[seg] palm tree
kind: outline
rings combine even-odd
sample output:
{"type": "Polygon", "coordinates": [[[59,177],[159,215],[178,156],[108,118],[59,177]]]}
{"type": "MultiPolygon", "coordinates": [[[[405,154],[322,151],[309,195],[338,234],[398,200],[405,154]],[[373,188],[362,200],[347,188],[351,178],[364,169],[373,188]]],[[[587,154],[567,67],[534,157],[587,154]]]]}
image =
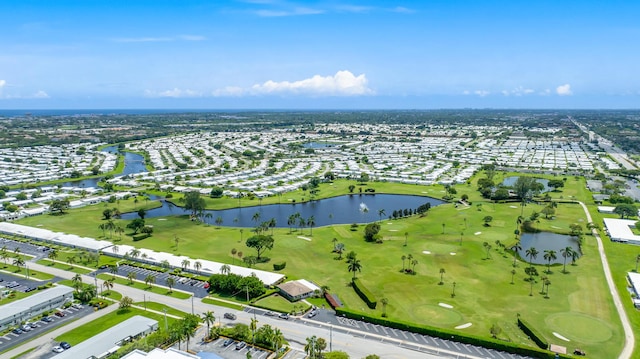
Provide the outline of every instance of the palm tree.
{"type": "Polygon", "coordinates": [[[193,266],[196,272],[199,272],[202,267],[202,263],[199,261],[195,261],[193,266]]]}
{"type": "Polygon", "coordinates": [[[115,275],[117,274],[118,270],[118,269],[117,265],[111,265],[110,267],[109,265],[109,270],[111,274],[112,272],[112,278],[115,279],[115,275]]]}
{"type": "Polygon", "coordinates": [[[73,266],[77,261],[76,262],[76,257],[72,255],[67,258],[67,262],[70,266],[74,267],[73,266]]]}
{"type": "Polygon", "coordinates": [[[514,277],[516,273],[516,271],[517,270],[513,269],[511,271],[511,284],[514,284],[514,277]]]}
{"type": "Polygon", "coordinates": [[[240,235],[240,241],[241,243],[243,239],[243,235],[244,229],[241,228],[239,231],[240,235]]]}
{"type": "Polygon", "coordinates": [[[573,250],[571,254],[572,261],[572,265],[575,265],[576,260],[578,259],[580,255],[579,251],[575,250],[573,250]]]}
{"type": "Polygon", "coordinates": [[[127,277],[128,279],[130,284],[133,284],[133,280],[137,277],[136,276],[135,272],[129,272],[127,273],[127,277]]]}
{"type": "Polygon", "coordinates": [[[235,256],[237,252],[237,249],[236,248],[232,248],[231,252],[232,256],[232,264],[234,264],[235,260],[235,256]]]}
{"type": "Polygon", "coordinates": [[[283,334],[279,328],[275,328],[273,338],[273,343],[275,351],[278,352],[278,351],[284,343],[285,339],[283,334]]]}
{"type": "Polygon", "coordinates": [[[378,212],[380,223],[382,219],[382,216],[386,215],[386,213],[384,209],[380,209],[378,212]]]}
{"type": "Polygon", "coordinates": [[[382,316],[385,317],[387,316],[386,312],[386,308],[388,304],[388,299],[385,297],[380,300],[383,306],[383,311],[382,316]]]}
{"type": "Polygon", "coordinates": [[[53,261],[58,257],[58,253],[56,249],[51,249],[48,254],[48,258],[52,261],[52,265],[54,264],[53,261]]]}
{"type": "Polygon", "coordinates": [[[312,230],[314,225],[316,224],[314,216],[310,216],[307,220],[307,225],[309,226],[310,230],[310,234],[312,237],[312,230]]]}
{"type": "Polygon", "coordinates": [[[251,318],[250,328],[252,332],[252,340],[254,344],[255,342],[255,332],[257,328],[257,326],[258,320],[255,318],[251,318]]]}
{"type": "Polygon", "coordinates": [[[445,273],[445,269],[441,267],[439,272],[441,277],[440,280],[439,285],[443,285],[444,284],[443,281],[443,276],[445,273]]]}
{"type": "Polygon", "coordinates": [[[14,257],[13,264],[14,265],[19,268],[25,265],[25,262],[23,258],[19,256],[15,258],[14,257]]]}
{"type": "Polygon", "coordinates": [[[353,278],[354,280],[356,276],[356,272],[361,272],[362,266],[360,260],[354,257],[349,263],[348,261],[348,270],[349,272],[353,272],[353,278]]]}
{"type": "Polygon", "coordinates": [[[557,258],[556,253],[556,251],[552,250],[544,250],[544,259],[548,261],[547,268],[547,272],[548,274],[551,273],[550,268],[550,263],[551,261],[556,259],[557,258]]]}
{"type": "Polygon", "coordinates": [[[141,252],[139,249],[135,248],[131,250],[130,251],[130,256],[134,259],[138,258],[140,256],[141,252]]]}
{"type": "Polygon", "coordinates": [[[77,291],[79,291],[79,289],[82,285],[82,276],[78,273],[72,277],[72,279],[73,287],[76,288],[77,291]]]}
{"type": "Polygon", "coordinates": [[[256,212],[252,217],[252,219],[256,224],[257,225],[261,217],[261,216],[260,212],[256,212]]]}
{"type": "Polygon", "coordinates": [[[154,275],[150,274],[146,276],[144,280],[145,284],[149,287],[151,287],[151,283],[152,284],[156,282],[156,279],[154,275]]]}
{"type": "Polygon", "coordinates": [[[165,281],[167,286],[169,287],[169,293],[172,293],[172,288],[175,284],[175,279],[173,277],[169,276],[168,276],[165,281]]]}
{"type": "Polygon", "coordinates": [[[5,266],[6,266],[9,256],[7,252],[7,248],[8,247],[4,246],[0,249],[0,258],[5,262],[5,266]]]}
{"type": "Polygon", "coordinates": [[[512,248],[514,252],[514,258],[513,267],[516,267],[517,264],[516,263],[517,255],[517,253],[518,255],[520,250],[521,252],[522,248],[520,241],[517,241],[515,245],[512,248]]]}
{"type": "Polygon", "coordinates": [[[191,327],[188,323],[188,322],[183,319],[183,325],[182,323],[183,330],[184,336],[185,334],[186,349],[188,352],[188,347],[190,339],[194,337],[195,337],[195,327],[191,327]]]}
{"type": "Polygon", "coordinates": [[[407,246],[408,238],[408,234],[410,233],[406,232],[404,233],[405,239],[404,247],[405,245],[405,247],[407,246]]]}
{"type": "MultiPolygon", "coordinates": [[[[108,291],[113,288],[114,284],[113,282],[114,280],[113,278],[111,279],[105,280],[103,283],[103,287],[105,287],[106,291],[108,291]]],[[[103,295],[105,295],[104,293],[103,295]]]]}
{"type": "Polygon", "coordinates": [[[183,270],[186,270],[190,265],[191,264],[189,260],[188,259],[184,259],[181,263],[183,270]]]}
{"type": "Polygon", "coordinates": [[[179,240],[180,240],[178,236],[174,234],[174,241],[176,249],[177,250],[178,250],[179,240]]]}
{"type": "Polygon", "coordinates": [[[483,246],[484,246],[487,252],[487,258],[485,259],[490,259],[491,257],[490,255],[490,251],[492,247],[488,242],[483,242],[483,246]]]}
{"type": "Polygon", "coordinates": [[[273,237],[274,233],[274,228],[276,227],[277,223],[276,219],[275,218],[271,218],[268,222],[268,227],[271,228],[271,234],[273,237]]]}
{"type": "Polygon", "coordinates": [[[411,261],[412,269],[412,273],[415,274],[415,267],[418,263],[419,262],[415,259],[411,261]]]}
{"type": "Polygon", "coordinates": [[[544,285],[546,285],[545,298],[549,298],[549,287],[551,283],[549,279],[547,279],[544,281],[544,285]]]}
{"type": "Polygon", "coordinates": [[[533,269],[533,259],[537,258],[538,253],[539,253],[535,247],[530,247],[530,248],[526,250],[526,256],[529,257],[531,266],[533,269]]]}
{"type": "MultiPolygon", "coordinates": [[[[560,250],[560,252],[564,259],[563,262],[563,273],[566,273],[566,262],[567,258],[572,256],[573,249],[569,246],[566,247],[560,250]]],[[[637,261],[636,264],[637,266],[637,261]]]]}
{"type": "Polygon", "coordinates": [[[333,246],[333,252],[335,252],[336,248],[337,238],[334,237],[332,240],[333,246]]]}
{"type": "Polygon", "coordinates": [[[296,214],[291,214],[288,218],[287,224],[288,224],[290,228],[290,232],[288,233],[292,233],[292,229],[293,225],[295,225],[297,219],[296,214]]]}
{"type": "Polygon", "coordinates": [[[338,243],[335,248],[336,253],[338,253],[338,260],[340,260],[342,259],[342,255],[344,251],[345,247],[346,246],[342,243],[338,243]]]}
{"type": "Polygon", "coordinates": [[[231,270],[230,266],[226,264],[225,264],[221,266],[220,269],[221,274],[229,274],[231,270]]]}
{"type": "Polygon", "coordinates": [[[223,220],[222,216],[217,216],[215,220],[216,225],[219,227],[223,224],[223,220]]]}
{"type": "Polygon", "coordinates": [[[202,314],[202,318],[203,322],[207,325],[207,332],[206,337],[209,338],[210,334],[210,325],[215,323],[215,319],[214,312],[212,311],[208,311],[202,314]]]}
{"type": "Polygon", "coordinates": [[[405,260],[408,258],[404,255],[403,254],[401,258],[402,260],[403,266],[402,270],[404,273],[405,267],[405,260]]]}

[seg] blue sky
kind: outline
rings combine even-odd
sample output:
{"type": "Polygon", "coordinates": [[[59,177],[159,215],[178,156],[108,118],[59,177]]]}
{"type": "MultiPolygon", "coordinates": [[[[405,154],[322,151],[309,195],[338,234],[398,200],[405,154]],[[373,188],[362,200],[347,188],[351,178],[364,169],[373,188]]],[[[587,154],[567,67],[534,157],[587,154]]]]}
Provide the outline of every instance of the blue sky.
{"type": "Polygon", "coordinates": [[[355,108],[359,109],[501,108],[640,108],[640,1],[458,1],[454,0],[404,1],[291,1],[269,0],[224,1],[183,1],[5,0],[0,3],[3,30],[0,35],[0,109],[79,108],[120,108],[301,109],[355,108]]]}

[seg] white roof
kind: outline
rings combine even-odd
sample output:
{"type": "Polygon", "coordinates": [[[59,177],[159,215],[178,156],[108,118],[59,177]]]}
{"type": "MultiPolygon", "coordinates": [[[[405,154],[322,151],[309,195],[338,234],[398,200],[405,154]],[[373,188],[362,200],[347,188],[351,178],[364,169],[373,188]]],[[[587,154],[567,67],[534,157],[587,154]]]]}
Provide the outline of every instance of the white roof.
{"type": "Polygon", "coordinates": [[[191,359],[201,359],[198,356],[182,351],[173,348],[169,348],[165,350],[160,348],[156,348],[151,351],[147,353],[143,351],[137,349],[122,357],[122,359],[182,359],[186,358],[191,359]]]}
{"type": "MultiPolygon", "coordinates": [[[[51,241],[64,245],[79,248],[89,249],[93,251],[103,251],[105,254],[118,256],[122,257],[126,253],[130,252],[134,247],[127,245],[117,245],[118,250],[117,253],[113,251],[113,243],[108,241],[76,236],[76,235],[53,232],[49,230],[20,225],[8,222],[0,222],[0,232],[12,234],[24,235],[36,239],[51,241]]],[[[146,254],[146,260],[138,256],[138,260],[144,260],[160,265],[166,259],[172,267],[181,268],[183,259],[188,259],[191,263],[189,268],[193,268],[193,264],[198,260],[202,265],[200,272],[210,275],[221,273],[220,268],[226,263],[221,263],[207,260],[174,255],[169,253],[161,252],[156,252],[149,249],[139,248],[141,255],[146,254]]],[[[254,275],[260,279],[265,285],[273,285],[279,282],[284,278],[283,274],[227,264],[230,268],[231,273],[243,276],[249,276],[254,275]]]]}
{"type": "Polygon", "coordinates": [[[73,289],[63,285],[60,285],[53,287],[37,293],[23,299],[18,300],[5,305],[0,306],[0,322],[2,322],[4,318],[10,318],[14,316],[30,310],[35,306],[62,296],[73,293],[73,289]]]}
{"type": "Polygon", "coordinates": [[[147,331],[151,328],[153,330],[157,329],[157,321],[140,315],[136,315],[125,321],[103,331],[88,339],[61,353],[56,355],[56,359],[71,359],[96,357],[109,351],[117,350],[119,346],[119,342],[126,338],[136,336],[147,331]]]}
{"type": "Polygon", "coordinates": [[[636,235],[631,231],[630,227],[635,225],[636,221],[632,220],[622,219],[608,218],[604,218],[604,223],[611,239],[615,241],[632,242],[636,244],[640,244],[640,236],[636,235]]]}

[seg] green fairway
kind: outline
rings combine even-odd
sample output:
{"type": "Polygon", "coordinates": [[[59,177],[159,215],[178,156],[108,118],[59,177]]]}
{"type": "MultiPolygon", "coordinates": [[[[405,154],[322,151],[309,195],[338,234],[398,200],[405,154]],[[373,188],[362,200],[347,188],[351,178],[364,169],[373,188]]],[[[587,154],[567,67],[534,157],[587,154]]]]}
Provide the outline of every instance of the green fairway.
{"type": "MultiPolygon", "coordinates": [[[[353,274],[348,272],[345,259],[338,260],[333,252],[333,237],[345,245],[345,254],[355,250],[362,265],[362,272],[355,274],[377,299],[388,298],[386,310],[389,318],[451,329],[463,324],[472,323],[459,332],[490,338],[490,327],[495,324],[502,328],[501,337],[523,344],[535,346],[514,324],[518,313],[540,331],[550,343],[564,345],[563,341],[553,335],[554,330],[567,338],[572,338],[571,346],[581,347],[594,357],[615,357],[623,344],[623,332],[608,291],[595,241],[591,235],[583,236],[582,256],[575,265],[568,264],[566,275],[558,266],[548,275],[544,265],[535,266],[539,274],[530,285],[525,270],[529,265],[518,258],[516,268],[512,266],[514,259],[509,247],[515,243],[518,216],[530,217],[534,211],[540,212],[546,203],[531,203],[522,208],[518,202],[494,203],[482,199],[475,186],[476,176],[470,183],[455,186],[458,198],[465,193],[469,198],[470,206],[450,203],[433,208],[423,217],[417,216],[395,220],[383,219],[380,223],[383,241],[379,244],[364,242],[362,225],[354,233],[347,224],[316,228],[290,232],[288,228],[274,229],[275,246],[264,254],[271,261],[255,265],[259,269],[273,271],[273,263],[286,261],[286,267],[282,272],[290,279],[304,278],[329,287],[331,293],[336,294],[346,307],[378,316],[382,314],[382,305],[370,310],[349,285],[353,274]],[[557,313],[581,313],[595,321],[584,321],[582,328],[552,329],[556,322],[547,319],[557,313]],[[599,326],[600,321],[609,324],[610,336],[605,347],[595,342],[605,335],[599,334],[594,339],[582,334],[586,327],[599,326]],[[550,280],[548,299],[542,292],[543,275],[550,280]],[[485,227],[483,219],[486,215],[492,217],[491,225],[485,227]],[[403,267],[415,269],[415,275],[403,273],[403,267]],[[440,269],[444,269],[443,285],[439,285],[440,269]],[[412,259],[403,261],[401,257],[411,255],[412,259]],[[302,240],[299,236],[309,237],[312,241],[302,240]],[[442,307],[440,303],[448,304],[454,308],[442,307]],[[511,285],[513,268],[516,272],[511,285]]],[[[241,262],[230,254],[233,248],[247,256],[257,254],[240,241],[251,235],[250,228],[215,227],[192,222],[185,216],[147,219],[154,228],[153,236],[135,243],[126,234],[120,243],[176,254],[234,264],[241,262]],[[174,241],[176,236],[181,238],[177,247],[174,241]]],[[[103,236],[99,228],[103,206],[99,205],[71,211],[65,216],[39,216],[22,219],[19,223],[96,238],[103,236]]],[[[537,230],[568,234],[571,224],[587,225],[584,212],[578,204],[559,202],[554,217],[541,216],[532,224],[537,230]]],[[[423,186],[373,182],[368,185],[379,193],[427,194],[443,196],[443,186],[423,186]]],[[[568,177],[563,190],[549,194],[556,200],[581,200],[588,204],[593,204],[583,178],[568,177]]],[[[620,258],[621,264],[612,263],[619,288],[624,288],[624,271],[629,270],[635,254],[624,254],[621,249],[610,261],[620,258]]],[[[331,185],[323,184],[321,196],[345,194],[349,181],[344,180],[331,185]]],[[[218,204],[237,205],[238,200],[222,199],[218,204]]],[[[263,200],[263,204],[280,201],[277,196],[263,200]]],[[[497,173],[496,182],[513,174],[497,173]]],[[[119,224],[126,227],[127,221],[115,220],[119,224]]],[[[301,191],[282,197],[303,195],[301,191]]],[[[639,320],[632,319],[637,330],[639,320]]]]}

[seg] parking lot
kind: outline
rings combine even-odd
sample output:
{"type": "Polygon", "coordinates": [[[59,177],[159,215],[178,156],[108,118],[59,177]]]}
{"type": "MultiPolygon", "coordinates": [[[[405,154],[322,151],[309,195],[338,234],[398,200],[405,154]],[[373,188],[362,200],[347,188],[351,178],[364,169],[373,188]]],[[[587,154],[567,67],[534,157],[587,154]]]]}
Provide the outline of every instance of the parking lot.
{"type": "Polygon", "coordinates": [[[11,275],[7,273],[0,273],[0,286],[5,287],[12,290],[22,292],[30,292],[32,287],[34,289],[41,285],[45,284],[46,282],[39,281],[35,281],[11,275]]]}
{"type": "Polygon", "coordinates": [[[71,308],[59,310],[65,314],[64,318],[53,315],[49,316],[50,320],[49,322],[43,321],[39,315],[37,320],[30,320],[29,322],[34,324],[34,327],[29,331],[18,334],[11,332],[0,337],[0,352],[40,336],[45,332],[47,332],[65,323],[69,322],[93,312],[93,307],[86,306],[81,309],[70,307],[71,308]]]}
{"type": "MultiPolygon", "coordinates": [[[[232,340],[230,343],[225,346],[225,341],[229,338],[221,337],[214,341],[208,343],[201,341],[204,337],[206,329],[201,328],[197,333],[195,338],[199,338],[200,342],[194,344],[190,344],[190,350],[193,350],[197,352],[205,352],[214,353],[226,359],[247,359],[247,353],[250,353],[252,359],[266,359],[272,352],[251,346],[249,342],[245,346],[238,345],[239,341],[232,340]]],[[[177,345],[173,347],[177,349],[177,345]]]]}
{"type": "Polygon", "coordinates": [[[50,248],[45,245],[40,246],[13,240],[5,238],[0,238],[0,247],[6,247],[7,252],[14,252],[17,247],[21,253],[26,254],[32,255],[39,258],[47,257],[50,248]]]}
{"type": "MultiPolygon", "coordinates": [[[[175,282],[172,288],[180,290],[194,293],[194,296],[202,298],[207,296],[208,292],[204,287],[206,282],[197,280],[192,280],[188,278],[175,275],[168,273],[164,273],[137,267],[124,264],[119,265],[117,274],[121,276],[126,277],[129,272],[132,272],[136,274],[136,279],[143,281],[149,275],[153,275],[156,279],[155,284],[165,286],[167,278],[172,277],[175,282]]],[[[109,273],[109,269],[104,269],[99,271],[102,272],[109,273]]]]}

